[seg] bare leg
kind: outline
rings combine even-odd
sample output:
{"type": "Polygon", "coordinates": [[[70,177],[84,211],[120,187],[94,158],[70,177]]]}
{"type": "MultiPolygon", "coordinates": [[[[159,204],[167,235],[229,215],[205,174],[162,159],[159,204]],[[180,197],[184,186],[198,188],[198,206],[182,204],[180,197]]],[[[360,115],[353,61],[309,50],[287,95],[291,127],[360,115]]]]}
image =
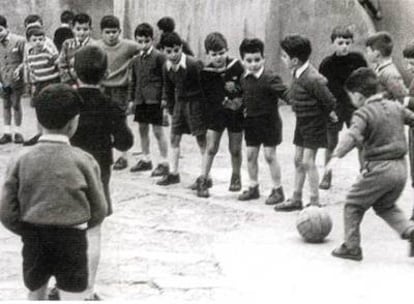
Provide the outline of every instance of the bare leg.
{"type": "Polygon", "coordinates": [[[38,289],[34,291],[29,291],[28,296],[28,300],[32,301],[36,301],[47,300],[47,292],[48,282],[38,289]]]}
{"type": "Polygon", "coordinates": [[[240,171],[242,162],[242,132],[228,132],[229,140],[229,150],[231,155],[232,167],[232,173],[236,175],[240,175],[240,171]]]}
{"type": "Polygon", "coordinates": [[[265,159],[269,166],[269,168],[272,180],[272,185],[273,189],[277,189],[277,188],[281,187],[281,169],[279,164],[277,160],[276,151],[276,147],[264,147],[264,151],[265,159]]]}

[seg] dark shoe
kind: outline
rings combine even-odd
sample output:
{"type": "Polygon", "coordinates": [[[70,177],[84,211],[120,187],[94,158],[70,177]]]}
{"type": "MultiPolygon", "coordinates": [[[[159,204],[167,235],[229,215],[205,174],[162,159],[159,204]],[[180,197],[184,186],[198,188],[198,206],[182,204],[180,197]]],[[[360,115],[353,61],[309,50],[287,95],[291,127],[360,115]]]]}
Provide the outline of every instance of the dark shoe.
{"type": "Polygon", "coordinates": [[[362,252],[361,248],[359,247],[352,249],[347,248],[345,244],[342,244],[342,245],[332,251],[332,255],[335,257],[346,259],[354,260],[356,261],[360,261],[363,259],[362,252]]]}
{"type": "Polygon", "coordinates": [[[273,188],[271,193],[264,203],[267,205],[273,205],[281,203],[285,200],[285,198],[282,187],[280,187],[276,189],[273,188]]]}
{"type": "Polygon", "coordinates": [[[60,299],[59,290],[55,287],[53,287],[50,291],[48,295],[48,300],[53,301],[59,301],[60,299]]]}
{"type": "MultiPolygon", "coordinates": [[[[197,190],[198,188],[198,187],[200,180],[203,177],[199,176],[201,177],[198,177],[194,183],[189,186],[190,189],[193,190],[197,190]]],[[[208,188],[211,188],[213,184],[212,179],[209,177],[208,176],[207,183],[208,188]]]]}
{"type": "Polygon", "coordinates": [[[152,171],[151,176],[152,177],[157,177],[167,175],[169,172],[169,168],[168,164],[160,164],[152,171]]]}
{"type": "Polygon", "coordinates": [[[119,157],[117,161],[115,163],[113,167],[113,170],[122,170],[126,168],[127,168],[128,164],[128,163],[127,159],[123,158],[124,157],[119,157]]]}
{"type": "Polygon", "coordinates": [[[152,170],[152,162],[150,161],[139,160],[137,164],[135,166],[131,167],[130,172],[134,172],[147,171],[152,170]]]}
{"type": "Polygon", "coordinates": [[[198,182],[197,195],[198,197],[207,198],[209,197],[208,183],[208,179],[207,179],[204,177],[199,177],[198,182]]]}
{"type": "Polygon", "coordinates": [[[237,192],[241,190],[241,179],[240,175],[232,174],[229,189],[229,191],[233,192],[237,192]]]}
{"type": "Polygon", "coordinates": [[[14,138],[14,143],[17,144],[22,144],[24,143],[24,139],[22,135],[19,133],[15,133],[14,138]]]}
{"type": "Polygon", "coordinates": [[[173,174],[169,173],[169,174],[163,176],[156,184],[162,186],[168,186],[166,185],[176,184],[180,182],[180,178],[179,174],[173,174]]]}
{"type": "Polygon", "coordinates": [[[330,189],[331,185],[332,177],[332,173],[330,172],[323,176],[322,180],[319,186],[319,189],[326,190],[330,189]]]}
{"type": "Polygon", "coordinates": [[[38,141],[41,135],[42,134],[38,134],[36,135],[23,143],[23,146],[30,146],[35,145],[38,141]]]}
{"type": "Polygon", "coordinates": [[[259,189],[259,185],[254,186],[256,187],[249,187],[248,190],[243,191],[243,193],[238,196],[238,200],[243,201],[251,200],[254,199],[258,199],[260,196],[259,189]]]}
{"type": "Polygon", "coordinates": [[[303,206],[302,201],[298,200],[288,199],[287,201],[277,204],[274,208],[275,211],[280,212],[278,211],[285,212],[294,211],[303,209],[303,206]]]}
{"type": "Polygon", "coordinates": [[[86,298],[85,301],[103,301],[103,300],[97,293],[93,293],[92,297],[90,298],[86,298]]]}
{"type": "Polygon", "coordinates": [[[11,143],[12,141],[12,135],[8,134],[4,134],[0,139],[0,145],[7,144],[7,143],[11,143]]]}

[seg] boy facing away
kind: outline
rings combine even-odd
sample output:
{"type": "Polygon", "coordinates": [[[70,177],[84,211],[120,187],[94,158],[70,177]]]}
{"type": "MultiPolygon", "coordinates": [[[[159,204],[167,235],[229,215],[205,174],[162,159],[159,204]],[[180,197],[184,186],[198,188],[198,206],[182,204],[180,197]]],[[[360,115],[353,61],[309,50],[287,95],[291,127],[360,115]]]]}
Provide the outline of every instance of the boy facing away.
{"type": "Polygon", "coordinates": [[[163,80],[163,66],[166,60],[164,55],[153,46],[153,28],[147,23],[143,23],[138,25],[135,31],[135,39],[139,46],[140,50],[140,54],[133,59],[131,63],[132,77],[131,75],[130,100],[135,108],[135,121],[138,122],[139,128],[140,140],[143,157],[137,164],[130,169],[131,172],[147,171],[153,169],[150,153],[150,147],[149,128],[152,124],[152,130],[157,141],[160,153],[160,160],[158,165],[152,173],[153,177],[167,175],[169,170],[167,155],[168,151],[168,145],[166,137],[164,133],[163,124],[164,115],[161,103],[163,80]]]}
{"type": "MultiPolygon", "coordinates": [[[[334,53],[323,60],[319,67],[319,71],[327,80],[329,89],[335,97],[337,101],[335,111],[338,117],[338,122],[334,123],[328,122],[327,129],[327,147],[325,153],[325,164],[328,163],[335,148],[338,143],[339,133],[342,129],[344,124],[349,128],[352,114],[355,109],[351,103],[348,96],[343,87],[346,80],[352,72],[358,68],[368,66],[362,54],[350,51],[353,42],[354,36],[351,30],[347,27],[342,26],[338,26],[333,29],[331,36],[332,45],[334,49],[334,53]]],[[[328,175],[324,175],[319,186],[320,189],[329,189],[331,185],[332,175],[330,172],[328,175]]]]}
{"type": "Polygon", "coordinates": [[[250,182],[249,188],[240,195],[238,199],[243,201],[259,198],[258,169],[258,155],[260,150],[260,146],[264,145],[264,153],[265,159],[268,164],[272,181],[272,190],[265,204],[272,205],[284,202],[284,194],[281,182],[281,170],[276,155],[276,147],[282,142],[282,123],[278,109],[278,99],[284,97],[287,89],[279,76],[265,69],[264,64],[264,45],[262,41],[258,39],[244,39],[241,44],[239,49],[241,58],[246,70],[240,81],[243,94],[243,102],[245,109],[245,119],[244,123],[245,139],[247,148],[248,170],[250,182]]]}
{"type": "Polygon", "coordinates": [[[61,51],[62,45],[65,40],[69,39],[74,37],[72,29],[73,27],[73,22],[75,15],[72,11],[68,10],[66,10],[61,13],[60,17],[61,25],[55,30],[54,35],[53,41],[59,53],[61,51]]]}
{"type": "Polygon", "coordinates": [[[401,104],[385,99],[381,93],[378,94],[378,80],[374,72],[367,68],[361,68],[353,72],[345,84],[353,104],[358,108],[354,113],[350,127],[341,139],[326,169],[331,171],[338,159],[343,157],[356,146],[362,147],[364,158],[364,167],[356,183],[353,184],[347,195],[344,210],[345,242],[331,253],[336,257],[355,260],[362,260],[362,251],[360,245],[360,227],[364,214],[369,208],[373,207],[377,215],[381,217],[385,222],[400,234],[403,239],[408,239],[411,243],[410,256],[414,256],[414,224],[408,220],[400,209],[396,206],[396,202],[403,190],[407,179],[407,169],[405,157],[407,146],[404,133],[404,124],[414,125],[414,113],[404,108],[401,104]]]}
{"type": "MultiPolygon", "coordinates": [[[[108,57],[108,70],[106,76],[101,83],[105,94],[122,109],[127,112],[129,99],[128,92],[130,67],[132,58],[139,53],[139,45],[134,41],[121,38],[120,34],[121,34],[120,22],[118,18],[112,15],[107,15],[102,18],[100,23],[101,35],[101,39],[97,41],[97,45],[104,50],[108,57]]],[[[125,169],[128,165],[128,155],[125,150],[115,163],[113,167],[114,170],[120,170],[125,169]]]]}
{"type": "Polygon", "coordinates": [[[338,120],[334,111],[336,100],[328,88],[326,78],[319,73],[309,62],[309,58],[312,50],[310,41],[306,38],[298,35],[292,35],[284,38],[280,43],[282,50],[282,59],[286,65],[293,73],[293,80],[287,98],[290,103],[291,103],[296,116],[296,124],[294,136],[294,143],[296,147],[294,160],[295,166],[295,175],[293,196],[286,201],[275,206],[275,211],[288,211],[299,210],[303,208],[302,197],[302,192],[306,176],[308,177],[310,189],[310,205],[319,205],[319,177],[317,167],[315,163],[316,153],[319,148],[325,148],[327,143],[327,122],[330,118],[334,123],[338,120]]]}
{"type": "Polygon", "coordinates": [[[243,113],[241,95],[240,79],[244,69],[240,61],[229,57],[228,52],[227,39],[220,33],[214,32],[207,35],[204,43],[206,52],[210,63],[201,71],[201,81],[206,98],[206,123],[207,127],[206,142],[207,146],[197,191],[197,196],[202,197],[209,197],[209,176],[214,158],[218,151],[222,134],[227,129],[229,141],[229,151],[231,156],[232,172],[229,189],[229,191],[241,191],[241,178],[240,171],[242,160],[241,147],[242,141],[243,119],[243,113]]]}
{"type": "Polygon", "coordinates": [[[83,300],[89,277],[88,252],[89,242],[87,230],[97,226],[103,221],[107,213],[107,205],[101,184],[99,166],[92,156],[80,149],[72,147],[69,143],[69,138],[75,133],[78,123],[81,98],[72,87],[61,84],[54,84],[43,90],[36,99],[36,114],[44,132],[37,145],[23,150],[9,163],[3,188],[0,209],[0,219],[5,227],[22,238],[23,246],[23,276],[25,285],[29,290],[29,300],[46,300],[46,293],[49,279],[54,276],[62,300],[83,300]]]}

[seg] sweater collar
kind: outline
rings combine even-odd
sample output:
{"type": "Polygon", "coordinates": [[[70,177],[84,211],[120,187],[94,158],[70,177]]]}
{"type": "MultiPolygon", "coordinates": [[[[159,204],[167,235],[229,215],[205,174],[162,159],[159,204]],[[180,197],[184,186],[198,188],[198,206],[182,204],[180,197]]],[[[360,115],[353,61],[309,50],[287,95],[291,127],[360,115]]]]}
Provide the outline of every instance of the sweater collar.
{"type": "Polygon", "coordinates": [[[296,79],[300,78],[300,77],[310,65],[309,61],[306,61],[302,66],[295,70],[295,71],[294,75],[296,79]]]}
{"type": "Polygon", "coordinates": [[[51,142],[62,143],[70,145],[70,142],[68,136],[59,134],[44,134],[39,138],[39,142],[51,142]]]}
{"type": "Polygon", "coordinates": [[[392,64],[393,62],[391,58],[378,65],[375,69],[375,70],[377,73],[381,72],[384,68],[392,64]]]}
{"type": "Polygon", "coordinates": [[[369,97],[370,98],[366,99],[365,104],[367,104],[380,101],[384,99],[383,93],[378,93],[374,95],[369,97]]]}

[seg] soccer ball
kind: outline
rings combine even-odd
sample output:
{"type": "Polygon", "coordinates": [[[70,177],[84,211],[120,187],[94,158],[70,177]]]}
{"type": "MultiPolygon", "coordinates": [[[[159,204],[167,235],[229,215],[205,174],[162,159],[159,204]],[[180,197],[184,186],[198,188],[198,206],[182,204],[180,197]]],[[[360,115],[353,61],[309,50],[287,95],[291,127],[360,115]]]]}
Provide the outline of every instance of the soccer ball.
{"type": "Polygon", "coordinates": [[[313,206],[309,206],[301,211],[298,216],[296,223],[296,227],[298,231],[305,241],[311,243],[319,243],[323,241],[325,237],[329,234],[332,228],[332,221],[329,215],[324,208],[313,206]]]}

